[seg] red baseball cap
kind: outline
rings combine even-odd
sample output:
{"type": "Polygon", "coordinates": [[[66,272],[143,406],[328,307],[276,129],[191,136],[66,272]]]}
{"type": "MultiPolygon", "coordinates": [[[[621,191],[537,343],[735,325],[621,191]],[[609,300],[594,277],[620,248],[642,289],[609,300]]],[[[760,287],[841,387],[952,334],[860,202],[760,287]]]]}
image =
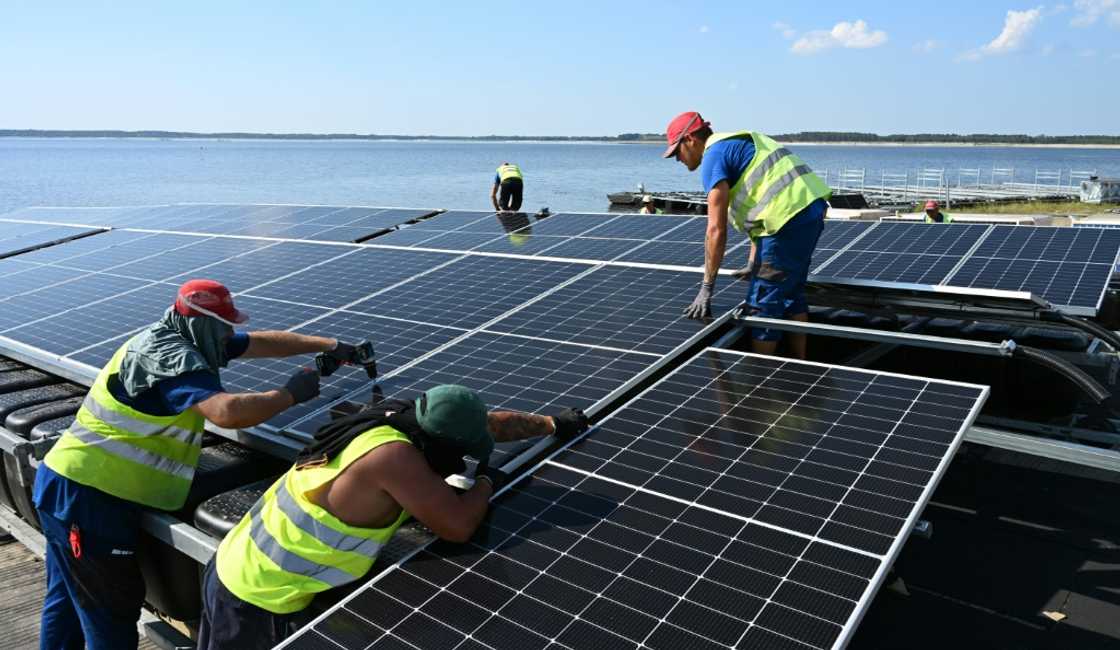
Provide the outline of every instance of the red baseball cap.
{"type": "Polygon", "coordinates": [[[671,121],[666,129],[667,148],[663,154],[663,158],[670,158],[674,156],[681,141],[684,137],[702,128],[710,126],[709,122],[705,122],[699,113],[694,111],[690,111],[679,114],[671,121]]]}
{"type": "Polygon", "coordinates": [[[174,307],[179,314],[190,317],[204,315],[213,317],[231,326],[246,323],[249,319],[248,315],[236,309],[230,291],[224,285],[219,282],[207,279],[193,279],[182,284],[178,291],[174,307]]]}
{"type": "Polygon", "coordinates": [[[938,202],[935,200],[929,200],[925,203],[924,210],[937,209],[940,207],[938,202]]]}

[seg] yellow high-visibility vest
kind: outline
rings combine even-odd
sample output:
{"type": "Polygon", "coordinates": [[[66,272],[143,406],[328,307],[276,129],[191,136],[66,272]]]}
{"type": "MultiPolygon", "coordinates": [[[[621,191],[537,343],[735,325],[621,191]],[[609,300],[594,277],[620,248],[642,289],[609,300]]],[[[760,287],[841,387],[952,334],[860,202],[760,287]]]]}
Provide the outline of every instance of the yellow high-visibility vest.
{"type": "Polygon", "coordinates": [[[304,610],[317,593],[358,580],[371,568],[379,552],[409,515],[404,511],[385,528],[361,528],[348,525],[308,499],[306,494],[330,482],[351,464],[382,444],[398,441],[412,444],[406,435],[386,425],[370,429],[352,440],[341,453],[322,466],[292,468],[272,485],[218,546],[215,566],[223,585],[238,598],[273,613],[284,614],[304,610]]]}

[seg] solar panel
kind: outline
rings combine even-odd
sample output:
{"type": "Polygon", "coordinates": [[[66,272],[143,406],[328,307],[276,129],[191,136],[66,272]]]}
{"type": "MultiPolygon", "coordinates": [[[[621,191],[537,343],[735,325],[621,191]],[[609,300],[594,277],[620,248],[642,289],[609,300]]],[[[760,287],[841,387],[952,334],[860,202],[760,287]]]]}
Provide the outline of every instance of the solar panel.
{"type": "MultiPolygon", "coordinates": [[[[375,245],[410,246],[419,246],[425,241],[435,237],[445,235],[455,231],[447,230],[438,230],[430,229],[421,224],[404,228],[379,235],[372,239],[367,243],[375,245]]],[[[474,237],[485,237],[485,241],[496,236],[474,233],[474,237]]]]}
{"type": "MultiPolygon", "coordinates": [[[[701,278],[696,274],[655,269],[620,267],[601,267],[489,326],[488,330],[659,354],[666,354],[703,329],[705,323],[684,318],[682,312],[695,296],[701,278]]],[[[743,301],[747,283],[725,281],[718,284],[712,305],[713,313],[717,315],[730,310],[743,301]]]]}
{"type": "Polygon", "coordinates": [[[826,261],[831,255],[842,249],[873,226],[874,222],[844,221],[826,220],[824,229],[815,249],[813,259],[818,263],[826,261]]]}
{"type": "Polygon", "coordinates": [[[842,278],[933,285],[941,283],[988,230],[989,226],[981,225],[947,224],[931,227],[925,224],[881,223],[850,244],[846,250],[816,269],[814,274],[826,278],[842,278]]]}
{"type": "Polygon", "coordinates": [[[698,219],[694,217],[683,217],[660,215],[621,215],[583,233],[582,236],[600,238],[638,239],[649,240],[665,236],[671,236],[674,231],[679,228],[685,229],[680,236],[687,236],[690,232],[689,226],[695,226],[695,222],[701,222],[706,226],[706,219],[698,219]]]}
{"type": "Polygon", "coordinates": [[[117,227],[147,228],[204,234],[222,234],[330,241],[359,241],[387,229],[432,214],[435,210],[395,208],[279,205],[182,204],[111,209],[63,208],[23,210],[12,215],[25,218],[68,223],[94,223],[117,227]]]}
{"type": "Polygon", "coordinates": [[[76,245],[85,244],[84,239],[58,246],[58,260],[40,256],[44,251],[38,252],[29,259],[87,271],[101,271],[135,262],[155,256],[163,255],[182,247],[197,243],[204,238],[196,236],[165,234],[149,234],[145,237],[119,236],[122,231],[111,231],[90,240],[105,237],[107,243],[111,237],[113,243],[109,246],[88,251],[76,245]],[[77,247],[71,250],[71,244],[77,247]]]}
{"type": "Polygon", "coordinates": [[[277,279],[284,275],[351,254],[359,249],[352,247],[294,242],[283,242],[272,244],[232,258],[210,265],[198,270],[179,274],[167,281],[178,283],[201,274],[223,282],[236,294],[277,279]]]}
{"type": "Polygon", "coordinates": [[[587,648],[843,648],[986,395],[987,388],[818,365],[709,349],[639,396],[570,449],[559,453],[495,500],[485,522],[469,544],[436,543],[353,594],[283,646],[289,648],[340,647],[587,648]]]}
{"type": "Polygon", "coordinates": [[[492,221],[496,213],[492,211],[473,211],[451,210],[421,221],[417,226],[429,229],[449,231],[458,229],[468,225],[486,221],[492,221]]]}
{"type": "Polygon", "coordinates": [[[602,226],[616,218],[612,215],[559,213],[545,218],[533,221],[531,225],[533,233],[541,235],[570,236],[580,235],[594,228],[602,226]]]}
{"type": "Polygon", "coordinates": [[[1054,304],[1080,308],[1096,313],[1114,267],[1120,247],[1120,232],[1107,229],[1073,228],[1043,228],[1008,226],[995,226],[983,242],[947,283],[956,286],[1025,291],[1035,294],[1054,304]]]}
{"type": "Polygon", "coordinates": [[[541,251],[540,255],[551,257],[578,259],[593,261],[611,261],[617,259],[646,242],[639,240],[609,238],[605,239],[585,237],[571,237],[556,245],[541,251]]]}
{"type": "Polygon", "coordinates": [[[348,308],[352,311],[472,329],[588,270],[589,265],[547,261],[472,255],[455,261],[375,295],[348,308]]]}
{"type": "Polygon", "coordinates": [[[167,284],[154,284],[128,278],[94,274],[4,303],[7,307],[0,315],[0,327],[4,327],[3,336],[60,356],[91,346],[154,322],[171,305],[177,287],[167,284]]]}
{"type": "Polygon", "coordinates": [[[104,231],[100,229],[8,221],[0,220],[0,258],[16,255],[41,247],[47,246],[82,237],[93,236],[104,231]]]}
{"type": "MultiPolygon", "coordinates": [[[[413,397],[434,386],[447,383],[465,384],[477,392],[491,409],[552,413],[569,406],[587,409],[660,360],[658,355],[614,350],[485,332],[476,332],[462,340],[442,349],[396,375],[379,380],[379,391],[386,396],[413,397]]],[[[310,434],[329,419],[322,411],[305,421],[293,424],[290,429],[310,434]]],[[[355,397],[364,401],[369,398],[368,393],[355,397]]]]}
{"type": "MultiPolygon", "coordinates": [[[[503,236],[497,234],[454,231],[448,232],[429,232],[429,237],[418,240],[414,247],[432,248],[458,252],[463,252],[478,249],[488,242],[492,241],[503,236]]],[[[369,242],[373,244],[396,243],[393,241],[383,242],[381,238],[369,242]]],[[[392,234],[410,233],[414,231],[398,231],[392,234]]],[[[415,231],[418,235],[425,231],[415,231]]]]}
{"type": "MultiPolygon", "coordinates": [[[[503,253],[530,256],[541,254],[547,255],[547,251],[570,240],[570,237],[533,234],[527,234],[521,232],[499,236],[489,235],[491,238],[487,243],[477,246],[474,250],[481,252],[503,253]]],[[[430,239],[425,245],[434,241],[430,239]]]]}
{"type": "Polygon", "coordinates": [[[356,248],[349,253],[332,258],[329,263],[311,267],[247,291],[251,295],[331,308],[341,307],[397,283],[456,259],[453,254],[388,249],[356,248]]]}
{"type": "Polygon", "coordinates": [[[172,278],[182,273],[186,269],[198,269],[268,246],[271,242],[258,240],[199,236],[193,243],[155,255],[149,255],[143,259],[112,267],[112,273],[155,281],[172,278]]]}
{"type": "MultiPolygon", "coordinates": [[[[652,241],[617,258],[619,262],[639,263],[683,267],[702,268],[705,261],[705,248],[702,242],[652,241]]],[[[745,265],[749,254],[749,246],[745,241],[734,245],[729,244],[725,250],[724,264],[726,268],[745,265]]]]}

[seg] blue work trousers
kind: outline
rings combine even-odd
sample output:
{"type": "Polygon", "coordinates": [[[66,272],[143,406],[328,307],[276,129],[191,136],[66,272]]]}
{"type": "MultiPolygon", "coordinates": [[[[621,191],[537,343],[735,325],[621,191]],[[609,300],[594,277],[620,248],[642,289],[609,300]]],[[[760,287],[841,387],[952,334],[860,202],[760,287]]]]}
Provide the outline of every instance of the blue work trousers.
{"type": "Polygon", "coordinates": [[[103,525],[95,521],[63,522],[42,509],[38,511],[46,541],[47,590],[41,619],[40,650],[118,650],[138,647],[137,625],[144,596],[144,586],[135,554],[138,529],[137,508],[123,501],[125,512],[104,512],[103,525]],[[120,530],[119,524],[135,521],[133,530],[120,530]]]}
{"type": "MultiPolygon", "coordinates": [[[[824,228],[824,210],[813,204],[790,220],[774,235],[761,237],[754,243],[756,248],[747,299],[752,314],[766,318],[781,319],[791,315],[807,313],[808,307],[805,296],[805,290],[813,252],[824,228]]],[[[781,338],[781,330],[756,327],[752,329],[752,339],[764,341],[775,341],[781,338]]]]}

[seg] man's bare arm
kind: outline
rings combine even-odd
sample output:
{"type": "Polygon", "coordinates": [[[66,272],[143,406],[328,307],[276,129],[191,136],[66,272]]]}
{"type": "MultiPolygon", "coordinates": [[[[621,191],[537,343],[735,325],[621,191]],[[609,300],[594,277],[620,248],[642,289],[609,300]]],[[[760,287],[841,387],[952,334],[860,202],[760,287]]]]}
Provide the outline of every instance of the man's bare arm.
{"type": "Polygon", "coordinates": [[[458,494],[433,471],[421,453],[410,445],[402,443],[390,443],[379,449],[376,458],[363,459],[356,468],[369,480],[386,492],[406,511],[440,537],[451,542],[462,543],[470,539],[486,514],[492,492],[491,484],[484,480],[475,481],[474,485],[464,493],[458,494]]]}
{"type": "Polygon", "coordinates": [[[495,411],[488,414],[488,427],[493,437],[495,442],[506,442],[541,436],[550,435],[555,432],[556,426],[552,417],[511,411],[495,411]]]}
{"type": "Polygon", "coordinates": [[[498,184],[494,184],[491,191],[490,196],[491,201],[496,212],[500,210],[497,198],[499,186],[498,184]]]}
{"type": "Polygon", "coordinates": [[[704,282],[709,283],[715,280],[722,263],[725,252],[727,233],[729,194],[729,187],[726,181],[720,181],[708,194],[707,200],[708,206],[708,223],[705,242],[705,267],[704,282]]]}
{"type": "Polygon", "coordinates": [[[295,402],[291,394],[283,388],[264,392],[248,393],[217,393],[191,407],[213,424],[225,428],[234,429],[255,426],[264,422],[288,408],[295,402]]]}
{"type": "Polygon", "coordinates": [[[241,358],[252,358],[283,357],[328,351],[334,348],[338,340],[333,338],[305,335],[292,332],[265,330],[249,332],[249,345],[241,358]]]}

